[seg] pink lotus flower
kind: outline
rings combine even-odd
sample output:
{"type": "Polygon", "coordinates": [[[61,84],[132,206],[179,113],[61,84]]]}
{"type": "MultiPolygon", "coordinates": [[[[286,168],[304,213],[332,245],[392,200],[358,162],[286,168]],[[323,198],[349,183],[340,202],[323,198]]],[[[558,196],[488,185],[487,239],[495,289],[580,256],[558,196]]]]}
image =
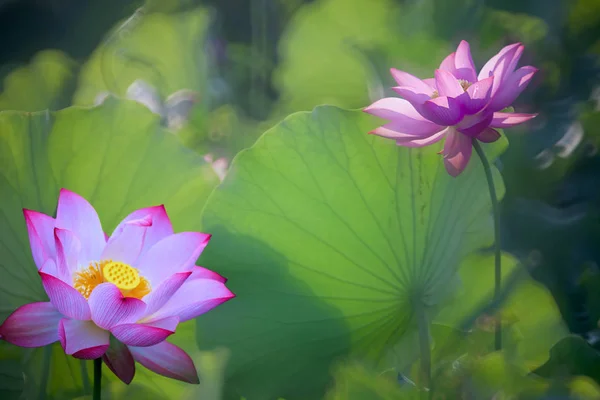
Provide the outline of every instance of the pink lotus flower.
{"type": "Polygon", "coordinates": [[[446,138],[442,152],[446,169],[450,175],[457,176],[463,171],[471,157],[472,149],[472,140],[476,139],[484,142],[493,142],[499,138],[500,134],[495,128],[505,128],[520,124],[533,118],[537,115],[500,112],[510,105],[526,87],[537,70],[533,67],[527,66],[514,70],[524,49],[522,45],[518,43],[507,46],[487,62],[477,75],[467,41],[461,41],[456,52],[449,55],[435,72],[435,78],[422,80],[408,73],[391,68],[391,72],[399,86],[393,88],[402,98],[384,98],[367,107],[363,111],[391,121],[369,133],[396,140],[397,145],[412,147],[422,147],[439,141],[446,138]]]}
{"type": "Polygon", "coordinates": [[[144,208],[131,213],[116,228],[110,238],[104,234],[96,211],[83,197],[62,188],[59,196],[56,219],[36,211],[24,210],[33,258],[50,301],[27,304],[14,311],[0,327],[0,337],[13,344],[23,347],[40,347],[59,341],[66,354],[82,359],[94,359],[102,357],[107,366],[125,383],[131,383],[135,372],[134,360],[158,374],[191,383],[199,383],[193,361],[183,350],[164,340],[175,332],[178,324],[197,317],[235,296],[225,286],[225,279],[216,273],[194,264],[210,239],[208,234],[193,232],[174,233],[169,219],[163,206],[144,208]]]}

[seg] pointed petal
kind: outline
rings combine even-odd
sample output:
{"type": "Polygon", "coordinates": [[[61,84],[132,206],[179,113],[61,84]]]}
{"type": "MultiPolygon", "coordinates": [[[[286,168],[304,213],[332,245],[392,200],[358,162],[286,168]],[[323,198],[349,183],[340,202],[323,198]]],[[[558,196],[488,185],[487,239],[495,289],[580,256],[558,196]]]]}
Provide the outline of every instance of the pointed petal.
{"type": "Polygon", "coordinates": [[[187,272],[177,273],[163,281],[163,282],[143,299],[147,306],[145,314],[150,315],[162,307],[177,291],[184,283],[193,272],[189,271],[187,272]]]}
{"type": "Polygon", "coordinates": [[[61,344],[66,354],[81,359],[95,359],[101,357],[105,353],[109,346],[109,332],[100,328],[90,321],[80,321],[64,318],[59,322],[59,336],[61,344]]]}
{"type": "Polygon", "coordinates": [[[431,98],[431,95],[417,90],[411,87],[403,86],[399,86],[391,88],[402,97],[413,105],[413,107],[419,110],[419,106],[423,104],[423,103],[431,98]]]}
{"type": "Polygon", "coordinates": [[[50,302],[37,302],[23,305],[15,310],[0,326],[0,337],[10,343],[22,347],[41,347],[55,342],[59,340],[58,331],[58,326],[59,322],[63,317],[50,302]]]}
{"type": "Polygon", "coordinates": [[[454,177],[458,176],[466,167],[470,159],[472,151],[472,139],[454,130],[449,132],[447,136],[443,151],[444,159],[444,164],[448,173],[454,177]]]}
{"type": "Polygon", "coordinates": [[[79,255],[81,251],[81,243],[74,233],[66,229],[54,228],[54,234],[57,257],[57,274],[58,278],[65,282],[70,283],[73,281],[73,273],[77,270],[79,263],[79,255]]]}
{"type": "Polygon", "coordinates": [[[66,189],[61,189],[57,208],[56,227],[72,231],[80,240],[82,248],[81,255],[81,259],[88,261],[98,260],[106,243],[100,221],[95,210],[89,202],[79,195],[66,189]]]}
{"type": "Polygon", "coordinates": [[[146,232],[153,222],[150,213],[143,218],[132,220],[120,225],[115,231],[108,241],[101,255],[101,260],[117,260],[130,265],[134,265],[140,254],[144,244],[146,232]]]}
{"type": "Polygon", "coordinates": [[[192,360],[182,349],[165,341],[154,346],[148,347],[136,347],[130,346],[129,349],[135,360],[150,370],[161,375],[189,383],[198,384],[199,382],[196,370],[192,360]]]}
{"type": "Polygon", "coordinates": [[[413,106],[407,100],[396,98],[385,98],[377,101],[363,110],[373,115],[393,121],[372,132],[384,137],[393,138],[408,136],[426,136],[440,131],[444,128],[432,123],[419,114],[413,106]]]}
{"type": "Polygon", "coordinates": [[[51,302],[58,311],[67,317],[78,320],[89,320],[91,317],[90,308],[86,300],[81,293],[68,284],[57,278],[49,274],[40,271],[39,274],[42,280],[43,286],[51,302]]]}
{"type": "Polygon", "coordinates": [[[163,239],[154,245],[139,261],[137,266],[143,276],[147,278],[153,287],[156,287],[166,279],[176,273],[191,271],[198,258],[210,239],[210,235],[196,232],[182,232],[170,236],[163,239]]]}
{"type": "Polygon", "coordinates": [[[150,215],[153,224],[147,228],[141,255],[145,252],[160,240],[174,233],[171,222],[163,205],[156,206],[140,209],[133,212],[126,217],[115,229],[113,233],[113,236],[122,229],[123,225],[132,220],[138,220],[150,215]]]}
{"type": "Polygon", "coordinates": [[[505,73],[511,73],[510,66],[514,64],[512,62],[518,50],[520,43],[516,43],[504,47],[483,66],[478,76],[478,81],[494,75],[496,76],[496,84],[500,84],[503,80],[505,73]]]}
{"type": "Polygon", "coordinates": [[[464,117],[459,101],[450,97],[437,97],[437,98],[426,101],[420,111],[423,116],[436,124],[446,126],[452,126],[459,122],[464,117]]]}
{"type": "Polygon", "coordinates": [[[478,140],[484,143],[491,143],[497,141],[501,136],[501,134],[496,130],[492,128],[488,128],[481,132],[477,138],[478,140]]]}
{"type": "Polygon", "coordinates": [[[438,89],[440,96],[445,96],[452,97],[456,98],[462,95],[464,91],[461,85],[455,77],[451,73],[444,70],[437,69],[435,72],[436,85],[438,89]]]}
{"type": "Polygon", "coordinates": [[[475,114],[481,111],[485,107],[487,106],[490,101],[491,95],[491,90],[493,86],[494,77],[493,76],[477,82],[468,87],[466,91],[468,96],[467,98],[463,103],[463,108],[466,114],[475,114]]]}
{"type": "Polygon", "coordinates": [[[497,91],[494,96],[489,106],[491,110],[496,111],[501,110],[511,105],[527,86],[537,71],[536,67],[526,66],[519,69],[509,76],[497,91]]]}
{"type": "Polygon", "coordinates": [[[129,297],[124,297],[118,288],[113,283],[104,283],[97,286],[92,292],[88,301],[91,312],[92,320],[101,328],[108,330],[117,325],[136,322],[144,314],[146,306],[144,302],[138,299],[129,297]]]}
{"type": "Polygon", "coordinates": [[[477,76],[474,63],[472,57],[469,43],[463,40],[462,40],[457,48],[455,60],[456,74],[455,73],[456,78],[465,80],[472,83],[477,81],[477,76]]]}
{"type": "Polygon", "coordinates": [[[423,83],[424,82],[435,90],[437,90],[437,88],[435,78],[425,78],[427,79],[423,79],[423,83]]]}
{"type": "Polygon", "coordinates": [[[456,127],[459,132],[470,137],[476,137],[484,130],[489,126],[491,122],[493,117],[491,113],[483,113],[479,114],[465,117],[456,127]]]}
{"type": "Polygon", "coordinates": [[[455,63],[456,53],[454,52],[450,54],[444,59],[440,65],[439,69],[447,71],[451,73],[456,77],[457,77],[457,71],[455,65],[455,63]]]}
{"type": "Polygon", "coordinates": [[[171,316],[166,318],[145,323],[141,323],[125,324],[116,326],[111,329],[111,333],[120,341],[126,345],[144,347],[153,346],[163,341],[169,336],[175,333],[176,328],[179,323],[179,318],[175,316],[171,316]]]}
{"type": "Polygon", "coordinates": [[[511,113],[495,112],[493,115],[493,119],[490,126],[494,128],[507,128],[524,123],[536,117],[538,114],[511,113]]]}
{"type": "Polygon", "coordinates": [[[25,218],[33,258],[38,270],[41,269],[47,259],[55,257],[55,252],[53,231],[55,224],[54,218],[44,214],[31,210],[23,209],[23,213],[25,218]]]}
{"type": "Polygon", "coordinates": [[[404,86],[413,88],[417,91],[424,93],[430,96],[434,93],[434,88],[433,88],[422,80],[406,72],[402,71],[393,68],[390,70],[394,79],[395,79],[399,86],[404,86]]]}
{"type": "Polygon", "coordinates": [[[397,145],[405,147],[422,147],[430,145],[439,141],[444,137],[446,133],[449,128],[444,128],[443,130],[437,133],[425,138],[405,138],[397,139],[396,142],[397,145]]]}
{"type": "Polygon", "coordinates": [[[224,285],[223,281],[207,278],[206,269],[199,267],[195,267],[193,273],[167,303],[153,315],[145,319],[153,321],[171,316],[178,316],[181,323],[196,317],[231,299],[236,296],[224,285]]]}
{"type": "Polygon", "coordinates": [[[127,346],[115,340],[111,340],[110,345],[103,357],[103,361],[112,372],[122,381],[126,384],[130,384],[134,377],[135,373],[135,362],[127,346]]]}

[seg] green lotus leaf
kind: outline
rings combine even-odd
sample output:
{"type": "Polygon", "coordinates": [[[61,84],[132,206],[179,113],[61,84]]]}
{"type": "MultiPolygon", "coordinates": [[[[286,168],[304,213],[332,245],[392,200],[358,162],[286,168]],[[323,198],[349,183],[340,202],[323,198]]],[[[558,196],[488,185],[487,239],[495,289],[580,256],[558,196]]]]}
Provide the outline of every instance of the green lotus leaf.
{"type": "MultiPolygon", "coordinates": [[[[263,135],[253,147],[238,154],[225,180],[212,194],[203,212],[203,229],[214,233],[213,240],[200,260],[229,278],[229,284],[238,297],[210,315],[198,327],[198,341],[200,348],[227,347],[232,352],[226,373],[225,398],[265,399],[280,396],[290,400],[320,397],[329,379],[330,363],[339,357],[354,355],[377,363],[386,360],[391,347],[404,341],[414,329],[413,304],[423,305],[431,313],[455,289],[452,284],[461,258],[475,249],[491,243],[490,201],[483,169],[475,156],[466,171],[457,178],[450,177],[445,171],[439,151],[441,144],[421,149],[397,147],[394,142],[366,134],[380,123],[364,113],[323,106],[310,113],[294,114],[263,135]]],[[[490,159],[495,159],[507,146],[505,139],[485,147],[490,159]]],[[[498,171],[494,169],[499,194],[503,196],[504,189],[498,171]]]]}
{"type": "Polygon", "coordinates": [[[71,87],[75,84],[76,63],[63,52],[56,50],[45,50],[36,54],[30,64],[18,68],[11,72],[4,80],[4,90],[0,95],[0,110],[38,111],[47,109],[56,110],[68,106],[71,87]]]}
{"type": "MultiPolygon", "coordinates": [[[[139,104],[110,98],[101,106],[90,108],[71,107],[55,113],[45,112],[38,113],[0,112],[0,274],[0,321],[21,304],[47,300],[31,255],[22,209],[27,207],[53,216],[60,188],[64,187],[79,193],[91,202],[98,212],[106,232],[110,233],[122,218],[135,209],[164,203],[176,231],[200,230],[200,211],[211,190],[219,181],[209,165],[198,155],[182,146],[177,138],[162,128],[158,117],[139,104]]],[[[82,396],[89,388],[92,370],[91,364],[65,356],[59,344],[50,347],[23,351],[25,379],[31,398],[59,399],[82,396]]],[[[142,385],[155,379],[160,381],[160,387],[169,392],[166,398],[187,386],[149,373],[140,366],[135,382],[142,385]]],[[[192,353],[196,352],[194,322],[180,325],[173,341],[192,353]]],[[[0,389],[5,382],[0,376],[0,389]]]]}

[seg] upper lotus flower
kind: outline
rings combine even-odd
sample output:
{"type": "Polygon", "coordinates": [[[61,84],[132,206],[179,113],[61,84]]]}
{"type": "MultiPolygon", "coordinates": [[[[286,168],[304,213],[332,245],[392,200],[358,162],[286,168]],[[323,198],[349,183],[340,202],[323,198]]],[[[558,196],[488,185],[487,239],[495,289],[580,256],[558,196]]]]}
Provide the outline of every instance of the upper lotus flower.
{"type": "Polygon", "coordinates": [[[363,111],[391,121],[371,132],[380,136],[395,139],[398,145],[410,147],[421,147],[437,142],[446,136],[443,152],[445,167],[450,175],[457,176],[464,170],[471,156],[472,150],[472,140],[475,138],[483,142],[493,142],[501,136],[495,128],[504,128],[522,123],[536,116],[535,114],[504,113],[499,111],[509,106],[526,87],[537,70],[533,67],[527,66],[514,70],[525,47],[518,43],[507,46],[485,64],[478,75],[471,55],[469,44],[462,40],[456,51],[444,59],[433,78],[422,80],[408,73],[391,68],[391,72],[399,86],[393,88],[402,98],[384,98],[367,107],[363,111]]]}
{"type": "Polygon", "coordinates": [[[125,383],[130,383],[135,373],[134,360],[158,374],[192,383],[199,382],[192,359],[180,348],[164,340],[174,333],[178,323],[192,319],[235,296],[225,287],[225,279],[219,275],[194,264],[211,237],[207,234],[192,232],[174,233],[169,219],[163,206],[140,209],[127,216],[116,228],[110,238],[104,234],[96,211],[83,197],[62,188],[59,196],[56,219],[41,213],[29,210],[24,211],[33,258],[50,301],[27,304],[19,308],[8,317],[0,327],[0,337],[9,342],[22,347],[38,347],[60,341],[65,353],[81,359],[93,359],[101,357],[110,369],[125,383]]]}

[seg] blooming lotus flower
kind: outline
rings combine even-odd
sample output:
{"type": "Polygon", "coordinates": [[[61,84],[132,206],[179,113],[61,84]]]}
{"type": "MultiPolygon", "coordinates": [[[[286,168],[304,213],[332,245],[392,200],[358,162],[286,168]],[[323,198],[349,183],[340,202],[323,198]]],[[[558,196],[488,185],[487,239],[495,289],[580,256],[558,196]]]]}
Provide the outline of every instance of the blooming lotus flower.
{"type": "Polygon", "coordinates": [[[33,258],[50,301],[26,304],[12,313],[0,327],[0,337],[13,344],[24,347],[39,347],[60,341],[65,353],[81,359],[94,359],[102,357],[107,366],[125,383],[130,383],[135,373],[134,360],[158,374],[191,383],[199,383],[192,359],[180,348],[164,340],[174,333],[179,323],[192,319],[235,296],[225,287],[225,279],[216,273],[194,264],[210,239],[208,234],[193,232],[174,233],[169,219],[163,206],[140,209],[127,216],[116,228],[110,238],[104,234],[96,211],[83,197],[62,188],[59,197],[56,218],[32,210],[24,210],[33,258]]]}
{"type": "Polygon", "coordinates": [[[495,128],[505,128],[520,124],[533,118],[537,115],[500,112],[509,106],[526,87],[537,70],[533,67],[527,66],[514,70],[524,49],[522,45],[518,43],[507,46],[485,64],[478,75],[471,55],[469,44],[462,40],[456,51],[444,59],[433,78],[422,80],[406,72],[391,68],[391,73],[399,86],[393,88],[402,98],[384,98],[367,107],[363,111],[391,121],[371,132],[382,137],[394,139],[398,145],[410,147],[422,147],[446,139],[442,152],[446,169],[450,175],[457,176],[464,170],[471,156],[472,150],[472,140],[476,139],[486,143],[496,141],[501,135],[495,128]]]}

